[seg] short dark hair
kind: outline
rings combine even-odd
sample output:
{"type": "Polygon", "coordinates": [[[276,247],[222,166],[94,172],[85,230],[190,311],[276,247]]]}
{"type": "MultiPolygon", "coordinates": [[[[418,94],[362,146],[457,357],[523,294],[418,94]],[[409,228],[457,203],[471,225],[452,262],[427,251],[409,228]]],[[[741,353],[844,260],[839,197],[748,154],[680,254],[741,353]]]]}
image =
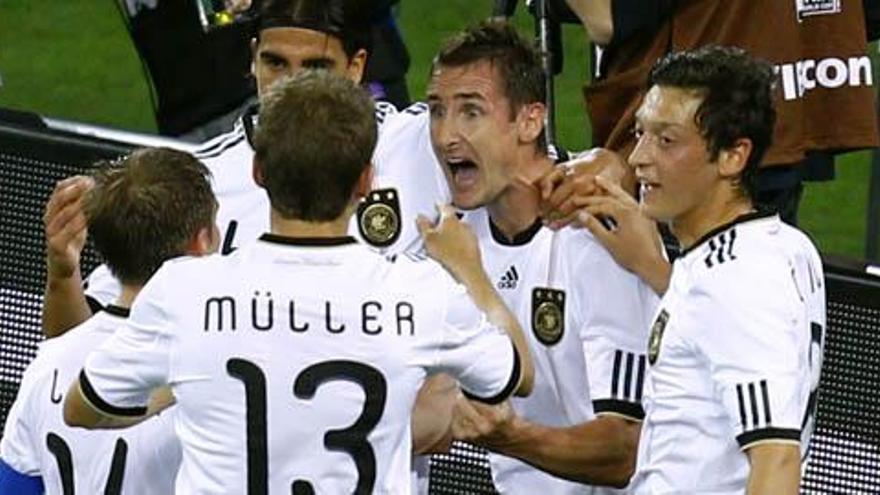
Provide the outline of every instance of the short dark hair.
{"type": "Polygon", "coordinates": [[[188,153],[167,148],[146,148],[134,151],[120,162],[99,162],[94,176],[95,185],[85,198],[84,209],[87,220],[89,236],[112,272],[123,284],[144,284],[166,260],[185,254],[192,239],[204,228],[213,229],[217,204],[210,182],[211,172],[198,160],[188,153]]]}
{"type": "Polygon", "coordinates": [[[369,51],[371,43],[370,23],[375,16],[377,8],[376,0],[262,0],[260,7],[260,18],[258,32],[271,27],[295,27],[323,32],[339,39],[347,56],[351,58],[361,49],[369,51]]]}
{"type": "Polygon", "coordinates": [[[313,221],[330,221],[339,217],[348,205],[359,177],[368,165],[376,144],[377,134],[373,101],[366,92],[344,77],[322,70],[304,70],[273,85],[268,94],[262,99],[258,125],[254,141],[255,155],[272,207],[285,218],[313,221]]]}
{"type": "Polygon", "coordinates": [[[741,181],[744,191],[754,200],[756,171],[771,143],[776,116],[773,99],[774,71],[770,63],[754,58],[740,48],[709,45],[696,50],[671,53],[656,62],[649,75],[648,86],[665,86],[697,90],[704,96],[695,116],[695,122],[705,140],[712,160],[716,160],[721,150],[732,148],[737,139],[746,138],[752,142],[752,150],[742,174],[741,181]]]}
{"type": "MultiPolygon", "coordinates": [[[[514,118],[523,105],[546,101],[546,80],[541,61],[541,54],[534,44],[522,37],[513,25],[504,20],[490,19],[479,23],[464,30],[448,40],[433,61],[432,70],[437,66],[460,67],[487,60],[498,72],[504,93],[510,103],[511,119],[514,118]]],[[[538,152],[546,153],[546,135],[543,129],[537,141],[538,152]]]]}

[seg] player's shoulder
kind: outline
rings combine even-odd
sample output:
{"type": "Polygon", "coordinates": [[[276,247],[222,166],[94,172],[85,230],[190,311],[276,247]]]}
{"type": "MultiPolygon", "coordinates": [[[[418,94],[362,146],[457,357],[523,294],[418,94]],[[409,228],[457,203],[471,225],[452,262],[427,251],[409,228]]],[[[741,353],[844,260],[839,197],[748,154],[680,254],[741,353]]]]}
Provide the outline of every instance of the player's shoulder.
{"type": "Polygon", "coordinates": [[[420,102],[415,103],[404,109],[399,111],[392,105],[385,102],[378,102],[376,108],[376,118],[380,131],[380,142],[389,138],[403,134],[418,133],[427,128],[429,122],[428,117],[428,108],[427,104],[420,102]]]}
{"type": "Polygon", "coordinates": [[[247,142],[247,134],[244,125],[240,119],[231,131],[217,136],[203,143],[193,150],[193,155],[203,161],[216,161],[230,150],[247,142]]]}
{"type": "Polygon", "coordinates": [[[752,213],[744,216],[732,223],[709,233],[683,254],[680,266],[688,271],[693,291],[715,296],[729,300],[745,300],[757,303],[761,300],[776,297],[780,288],[788,285],[792,277],[792,271],[799,256],[818,257],[814,246],[807,236],[798,230],[782,222],[777,215],[768,213],[752,213]]]}
{"type": "Polygon", "coordinates": [[[406,251],[386,258],[386,262],[389,263],[394,283],[406,285],[427,293],[433,290],[444,290],[456,285],[455,279],[437,262],[428,256],[424,249],[417,251],[406,251]]]}

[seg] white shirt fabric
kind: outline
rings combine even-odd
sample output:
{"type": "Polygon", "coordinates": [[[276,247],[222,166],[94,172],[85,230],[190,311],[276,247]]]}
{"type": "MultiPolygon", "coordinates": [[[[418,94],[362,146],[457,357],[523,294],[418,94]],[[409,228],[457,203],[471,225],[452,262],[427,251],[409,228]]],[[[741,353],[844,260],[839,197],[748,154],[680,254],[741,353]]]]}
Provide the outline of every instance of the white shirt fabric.
{"type": "Polygon", "coordinates": [[[124,313],[119,308],[109,307],[62,336],[43,342],[35,359],[26,370],[17,398],[9,413],[0,447],[0,457],[15,470],[29,476],[41,476],[47,493],[69,493],[70,488],[79,494],[102,494],[110,486],[120,486],[121,490],[113,493],[166,495],[173,492],[174,480],[181,458],[181,449],[173,430],[174,407],[136,426],[123,430],[92,431],[69,427],[63,422],[63,400],[69,386],[77,378],[89,352],[111,337],[125,322],[124,313]]]}
{"type": "Polygon", "coordinates": [[[651,340],[656,359],[651,359],[647,380],[646,417],[642,427],[637,472],[632,484],[637,493],[655,494],[678,493],[744,494],[750,467],[745,450],[762,442],[788,442],[806,448],[812,427],[826,321],[823,271],[820,257],[812,243],[802,232],[785,224],[775,215],[750,214],[710,233],[675,261],[668,291],[662,299],[653,325],[651,340]]]}
{"type": "MultiPolygon", "coordinates": [[[[423,103],[417,103],[400,112],[387,102],[376,102],[376,113],[379,135],[374,157],[374,189],[395,188],[400,205],[401,235],[392,245],[378,250],[387,255],[422,251],[422,242],[414,221],[420,213],[432,219],[437,217],[436,203],[448,203],[450,197],[443,173],[431,149],[427,106],[423,103]]],[[[217,137],[203,144],[194,153],[208,168],[213,175],[212,186],[218,202],[217,224],[222,234],[220,253],[229,254],[239,247],[258,238],[263,233],[269,231],[270,204],[266,192],[255,184],[252,177],[253,149],[248,138],[255,116],[251,111],[239,119],[231,132],[217,137]]],[[[85,294],[100,305],[107,305],[119,295],[121,287],[104,264],[89,274],[85,294]]],[[[353,236],[360,236],[354,217],[349,230],[353,236]]]]}
{"type": "Polygon", "coordinates": [[[428,372],[447,372],[458,378],[466,391],[488,401],[501,400],[511,393],[519,377],[518,358],[506,333],[491,325],[460,286],[435,262],[402,256],[393,262],[346,237],[336,240],[292,239],[266,235],[229,255],[178,259],[166,263],[143,289],[133,307],[129,325],[88,358],[81,383],[91,403],[108,412],[143,408],[150,388],[168,383],[178,401],[175,425],[183,447],[183,460],[175,489],[181,494],[245,494],[249,487],[267,486],[270,493],[290,493],[293,482],[310,483],[318,493],[350,493],[357,488],[376,493],[408,493],[410,489],[410,418],[417,391],[428,372]]]}
{"type": "MultiPolygon", "coordinates": [[[[631,367],[627,376],[626,357],[622,366],[614,364],[617,355],[634,356],[636,362],[644,359],[648,324],[657,304],[657,296],[634,275],[620,267],[605,249],[585,230],[566,229],[556,232],[537,225],[510,243],[495,233],[485,208],[466,213],[463,220],[471,226],[478,238],[484,266],[499,293],[518,318],[528,338],[535,365],[534,392],[527,398],[512,398],[512,405],[520,416],[543,425],[564,427],[586,422],[594,417],[594,404],[600,404],[604,412],[624,415],[633,419],[641,419],[638,367],[631,367]],[[535,332],[533,292],[548,288],[560,290],[565,294],[563,331],[557,342],[539,338],[535,332]],[[629,389],[625,394],[624,381],[629,389]]],[[[493,480],[500,493],[520,494],[529,493],[565,494],[602,493],[601,489],[557,478],[516,459],[496,454],[489,454],[493,480]]]]}

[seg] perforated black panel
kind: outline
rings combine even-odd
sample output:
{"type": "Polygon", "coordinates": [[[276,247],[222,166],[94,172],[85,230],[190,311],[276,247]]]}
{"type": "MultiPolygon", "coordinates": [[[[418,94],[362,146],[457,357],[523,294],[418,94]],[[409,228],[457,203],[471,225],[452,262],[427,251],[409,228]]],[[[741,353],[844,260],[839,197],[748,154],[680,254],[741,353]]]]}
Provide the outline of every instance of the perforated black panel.
{"type": "MultiPolygon", "coordinates": [[[[40,324],[43,285],[45,277],[44,244],[42,217],[44,205],[58,180],[87,170],[94,161],[103,158],[114,158],[127,148],[82,138],[78,138],[20,128],[0,126],[0,210],[2,214],[2,227],[0,231],[0,259],[2,263],[2,277],[0,281],[0,425],[5,424],[7,412],[16,395],[21,375],[35,353],[37,343],[41,340],[40,324]]],[[[84,270],[89,270],[98,263],[93,249],[87,248],[83,257],[84,270]]]]}
{"type": "Polygon", "coordinates": [[[880,493],[880,287],[869,279],[849,277],[827,270],[828,324],[817,414],[817,425],[810,448],[810,459],[802,484],[802,493],[880,493]]]}

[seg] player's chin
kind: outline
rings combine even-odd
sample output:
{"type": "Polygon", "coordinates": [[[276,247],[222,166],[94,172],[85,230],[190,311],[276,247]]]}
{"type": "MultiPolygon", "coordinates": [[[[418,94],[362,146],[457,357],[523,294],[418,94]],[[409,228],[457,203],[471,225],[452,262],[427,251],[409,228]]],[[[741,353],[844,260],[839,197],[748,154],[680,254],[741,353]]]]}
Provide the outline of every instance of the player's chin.
{"type": "Polygon", "coordinates": [[[456,209],[465,211],[477,209],[485,205],[483,200],[470,192],[462,193],[452,190],[452,204],[456,209]]]}

